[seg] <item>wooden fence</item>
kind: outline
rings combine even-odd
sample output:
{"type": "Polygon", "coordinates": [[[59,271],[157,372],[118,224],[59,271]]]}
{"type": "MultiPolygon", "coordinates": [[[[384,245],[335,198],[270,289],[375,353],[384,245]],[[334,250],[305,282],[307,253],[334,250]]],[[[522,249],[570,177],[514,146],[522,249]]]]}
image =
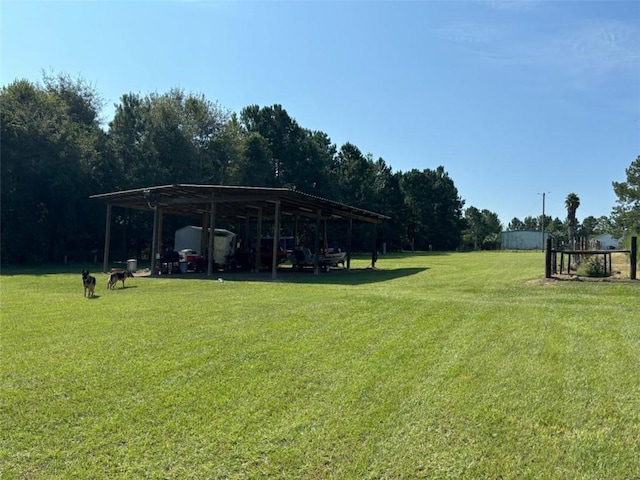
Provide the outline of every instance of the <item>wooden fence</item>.
{"type": "Polygon", "coordinates": [[[572,256],[584,256],[603,255],[604,273],[606,277],[608,266],[608,273],[612,274],[612,260],[611,255],[614,253],[630,253],[630,278],[634,281],[637,277],[637,237],[631,237],[631,248],[628,250],[562,250],[552,248],[552,238],[547,239],[545,261],[545,277],[550,278],[554,273],[558,273],[558,254],[560,254],[560,273],[564,273],[565,259],[566,257],[566,273],[571,274],[571,260],[572,256]]]}

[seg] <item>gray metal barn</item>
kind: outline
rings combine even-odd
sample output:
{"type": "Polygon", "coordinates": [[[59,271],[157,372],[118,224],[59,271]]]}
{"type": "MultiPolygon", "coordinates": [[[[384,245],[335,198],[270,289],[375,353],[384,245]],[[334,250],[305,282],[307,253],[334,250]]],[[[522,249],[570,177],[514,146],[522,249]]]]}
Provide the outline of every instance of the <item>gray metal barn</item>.
{"type": "Polygon", "coordinates": [[[506,231],[501,233],[501,249],[506,250],[543,250],[548,238],[554,238],[549,232],[544,232],[544,239],[541,231],[526,231],[522,230],[520,231],[506,231]]]}

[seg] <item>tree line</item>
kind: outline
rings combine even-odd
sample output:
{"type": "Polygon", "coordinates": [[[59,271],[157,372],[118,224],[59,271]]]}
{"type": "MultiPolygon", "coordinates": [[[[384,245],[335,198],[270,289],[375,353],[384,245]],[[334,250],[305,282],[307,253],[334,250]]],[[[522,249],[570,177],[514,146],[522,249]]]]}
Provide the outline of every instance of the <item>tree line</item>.
{"type": "Polygon", "coordinates": [[[617,203],[612,212],[611,216],[587,216],[580,222],[577,216],[577,211],[580,205],[580,198],[576,193],[572,192],[568,194],[565,200],[565,207],[568,215],[564,221],[547,215],[535,217],[528,216],[521,220],[515,216],[507,226],[507,231],[516,231],[523,230],[548,232],[553,235],[556,245],[574,245],[578,239],[588,240],[598,235],[608,233],[627,242],[630,236],[640,234],[640,156],[638,156],[626,170],[627,180],[623,182],[612,182],[613,189],[618,198],[617,203]]]}
{"type": "MultiPolygon", "coordinates": [[[[379,245],[385,242],[387,249],[445,250],[486,247],[498,239],[502,227],[496,213],[471,207],[464,209],[465,203],[443,166],[394,172],[384,159],[365,154],[352,142],[337,147],[325,132],[304,128],[280,105],[265,106],[249,105],[236,114],[200,95],[174,89],[162,94],[123,94],[116,105],[113,119],[105,126],[100,116],[104,103],[98,92],[85,81],[64,75],[44,75],[41,84],[19,79],[0,90],[1,197],[0,252],[2,263],[86,261],[102,255],[106,212],[102,203],[88,199],[93,194],[167,184],[184,183],[286,187],[391,216],[377,231],[379,245]]],[[[123,259],[149,248],[152,218],[147,213],[113,208],[112,251],[123,259]]],[[[354,234],[354,249],[366,250],[372,244],[364,231],[354,234]]],[[[184,226],[183,219],[166,219],[167,231],[184,226]]]]}
{"type": "MultiPolygon", "coordinates": [[[[114,117],[105,128],[100,116],[104,101],[90,84],[64,75],[44,76],[41,85],[19,79],[0,90],[2,108],[0,122],[2,169],[1,254],[3,263],[86,261],[102,254],[105,223],[104,204],[88,199],[92,194],[177,183],[236,185],[290,188],[391,216],[377,231],[380,243],[384,242],[390,251],[404,248],[450,250],[459,246],[465,225],[462,214],[464,202],[444,167],[395,173],[385,160],[362,152],[355,144],[346,143],[338,148],[326,133],[302,127],[280,105],[264,106],[250,105],[235,114],[200,95],[174,89],[162,94],[123,94],[116,105],[114,117]]],[[[149,246],[152,219],[147,213],[113,208],[112,249],[122,256],[134,255],[149,246]]],[[[370,239],[362,238],[354,234],[354,249],[370,247],[370,239]]],[[[167,230],[185,225],[182,219],[165,219],[167,230]]]]}

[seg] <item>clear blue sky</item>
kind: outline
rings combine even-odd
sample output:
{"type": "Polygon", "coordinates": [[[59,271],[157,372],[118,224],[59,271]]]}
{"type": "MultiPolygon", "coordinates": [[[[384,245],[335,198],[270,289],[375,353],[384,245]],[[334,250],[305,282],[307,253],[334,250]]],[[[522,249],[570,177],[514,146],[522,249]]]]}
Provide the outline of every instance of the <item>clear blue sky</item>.
{"type": "Polygon", "coordinates": [[[110,121],[122,93],[164,93],[174,86],[199,94],[236,113],[246,106],[281,104],[302,127],[326,132],[338,147],[350,141],[375,158],[382,157],[395,172],[444,166],[468,206],[495,211],[505,227],[513,217],[539,216],[542,210],[542,192],[546,192],[546,214],[564,219],[566,194],[574,192],[582,199],[577,217],[609,215],[617,200],[610,182],[626,180],[624,171],[640,153],[640,1],[331,1],[50,1],[4,0],[0,3],[1,51],[0,78],[2,86],[23,78],[39,83],[43,71],[68,74],[93,84],[106,100],[103,116],[110,121]]]}

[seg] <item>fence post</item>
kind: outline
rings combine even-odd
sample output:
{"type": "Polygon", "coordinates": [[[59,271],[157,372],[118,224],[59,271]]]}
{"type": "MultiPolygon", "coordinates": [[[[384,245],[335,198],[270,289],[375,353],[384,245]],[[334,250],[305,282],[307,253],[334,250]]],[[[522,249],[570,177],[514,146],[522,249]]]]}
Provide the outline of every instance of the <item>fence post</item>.
{"type": "Polygon", "coordinates": [[[635,236],[631,238],[630,264],[630,277],[633,281],[636,279],[637,267],[637,237],[635,236]]]}
{"type": "Polygon", "coordinates": [[[551,238],[547,238],[546,244],[545,259],[545,277],[547,278],[551,278],[551,269],[552,247],[552,242],[551,238]]]}

